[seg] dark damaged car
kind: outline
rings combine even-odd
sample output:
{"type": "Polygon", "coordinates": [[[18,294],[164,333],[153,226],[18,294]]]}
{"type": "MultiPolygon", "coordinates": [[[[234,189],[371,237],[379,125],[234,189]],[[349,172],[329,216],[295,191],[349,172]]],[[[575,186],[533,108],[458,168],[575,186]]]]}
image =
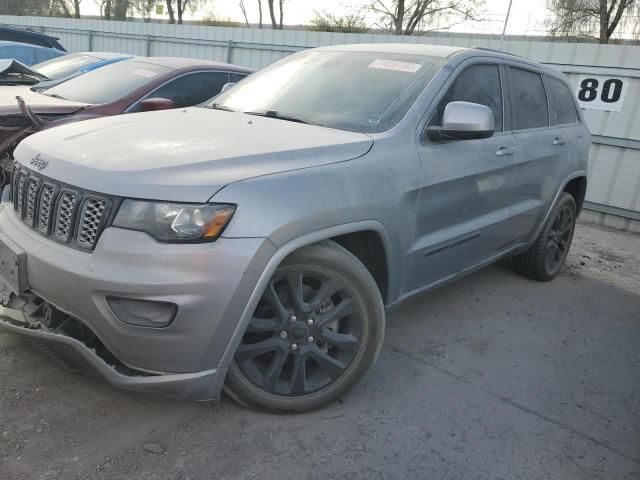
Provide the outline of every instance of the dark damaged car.
{"type": "MultiPolygon", "coordinates": [[[[13,162],[12,151],[20,141],[35,132],[71,122],[126,113],[187,107],[199,104],[218,94],[225,84],[238,81],[251,73],[251,69],[233,65],[205,60],[167,57],[131,59],[111,64],[72,79],[44,91],[34,91],[28,85],[0,89],[0,165],[2,172],[3,187],[9,183],[13,162]]],[[[5,199],[8,192],[2,192],[5,199]]]]}

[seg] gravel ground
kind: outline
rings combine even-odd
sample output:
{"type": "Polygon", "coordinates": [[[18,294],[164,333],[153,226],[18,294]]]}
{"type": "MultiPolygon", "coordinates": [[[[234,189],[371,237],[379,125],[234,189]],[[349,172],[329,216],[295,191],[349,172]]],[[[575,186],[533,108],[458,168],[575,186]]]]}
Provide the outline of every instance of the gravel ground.
{"type": "Polygon", "coordinates": [[[505,261],[436,291],[410,300],[388,317],[387,337],[379,361],[365,381],[340,403],[307,415],[273,416],[243,409],[226,398],[215,408],[118,391],[99,380],[70,373],[13,334],[0,332],[0,479],[349,479],[589,479],[640,479],[640,237],[580,223],[567,265],[553,283],[539,283],[516,276],[505,261]]]}

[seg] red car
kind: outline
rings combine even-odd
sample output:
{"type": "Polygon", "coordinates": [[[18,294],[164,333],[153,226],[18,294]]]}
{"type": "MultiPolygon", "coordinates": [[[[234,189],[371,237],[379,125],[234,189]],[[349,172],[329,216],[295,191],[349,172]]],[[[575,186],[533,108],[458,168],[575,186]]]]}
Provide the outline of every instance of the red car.
{"type": "Polygon", "coordinates": [[[84,74],[44,91],[34,91],[33,87],[23,86],[0,87],[0,167],[4,174],[0,181],[1,186],[7,185],[12,167],[12,152],[16,145],[25,137],[37,131],[65,123],[105,116],[134,112],[186,107],[199,104],[218,94],[225,84],[237,82],[251,73],[251,69],[223,63],[194,59],[167,57],[138,57],[105,66],[84,74]]]}

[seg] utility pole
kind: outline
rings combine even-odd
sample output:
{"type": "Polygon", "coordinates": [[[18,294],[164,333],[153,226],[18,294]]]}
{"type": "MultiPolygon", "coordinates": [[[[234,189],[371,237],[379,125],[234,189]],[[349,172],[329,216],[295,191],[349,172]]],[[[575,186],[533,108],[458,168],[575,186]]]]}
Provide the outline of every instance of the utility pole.
{"type": "Polygon", "coordinates": [[[500,43],[500,49],[502,49],[504,39],[510,15],[510,12],[513,0],[509,0],[508,8],[504,22],[501,38],[500,43]]]}

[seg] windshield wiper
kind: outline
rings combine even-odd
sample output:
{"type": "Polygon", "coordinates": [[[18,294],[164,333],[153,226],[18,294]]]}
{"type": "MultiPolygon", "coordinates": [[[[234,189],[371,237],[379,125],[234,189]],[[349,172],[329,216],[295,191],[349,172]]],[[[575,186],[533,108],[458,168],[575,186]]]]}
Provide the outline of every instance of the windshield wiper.
{"type": "Polygon", "coordinates": [[[321,124],[305,119],[299,117],[283,114],[280,113],[274,110],[270,110],[265,112],[244,112],[245,114],[265,117],[294,122],[299,123],[321,126],[321,124]]]}
{"type": "Polygon", "coordinates": [[[228,107],[215,103],[209,105],[205,105],[205,108],[215,109],[218,110],[232,112],[237,112],[237,111],[229,107],[228,107]]]}

